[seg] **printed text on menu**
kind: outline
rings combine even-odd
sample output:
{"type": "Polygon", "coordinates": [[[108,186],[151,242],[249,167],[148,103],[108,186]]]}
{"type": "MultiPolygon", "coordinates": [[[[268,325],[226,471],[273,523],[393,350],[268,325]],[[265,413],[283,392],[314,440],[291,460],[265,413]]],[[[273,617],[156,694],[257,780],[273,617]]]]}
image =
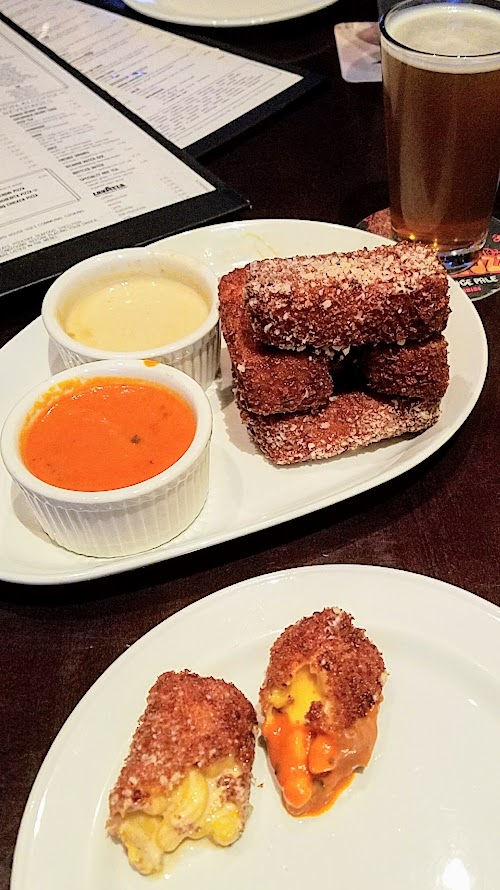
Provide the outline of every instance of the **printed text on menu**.
{"type": "Polygon", "coordinates": [[[145,121],[180,148],[186,148],[267,101],[300,81],[300,75],[230,53],[74,0],[2,0],[2,12],[145,121]]]}
{"type": "Polygon", "coordinates": [[[0,262],[8,260],[104,227],[215,190],[213,186],[139,127],[6,25],[0,22],[0,153],[2,160],[0,175],[0,262]]]}

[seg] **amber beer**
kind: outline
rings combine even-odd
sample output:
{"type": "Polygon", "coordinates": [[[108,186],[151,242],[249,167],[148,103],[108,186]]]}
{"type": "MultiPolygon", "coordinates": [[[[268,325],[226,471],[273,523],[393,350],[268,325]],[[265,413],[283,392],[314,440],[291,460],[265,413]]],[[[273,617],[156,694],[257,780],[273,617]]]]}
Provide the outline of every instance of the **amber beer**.
{"type": "Polygon", "coordinates": [[[405,0],[392,9],[381,22],[382,63],[387,142],[391,219],[394,237],[428,242],[434,246],[450,269],[463,267],[473,260],[473,252],[484,244],[495,199],[500,167],[500,3],[496,0],[481,2],[451,2],[444,0],[405,0]]]}

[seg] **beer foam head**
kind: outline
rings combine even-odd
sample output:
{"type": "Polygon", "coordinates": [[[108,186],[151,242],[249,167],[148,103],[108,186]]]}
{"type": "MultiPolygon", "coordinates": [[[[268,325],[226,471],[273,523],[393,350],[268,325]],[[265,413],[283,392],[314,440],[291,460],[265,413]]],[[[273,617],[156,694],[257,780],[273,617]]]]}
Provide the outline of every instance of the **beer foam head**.
{"type": "Polygon", "coordinates": [[[382,44],[386,52],[401,61],[423,69],[453,73],[477,73],[500,69],[500,6],[491,8],[468,2],[424,3],[420,5],[396,7],[386,16],[382,26],[382,44]]]}

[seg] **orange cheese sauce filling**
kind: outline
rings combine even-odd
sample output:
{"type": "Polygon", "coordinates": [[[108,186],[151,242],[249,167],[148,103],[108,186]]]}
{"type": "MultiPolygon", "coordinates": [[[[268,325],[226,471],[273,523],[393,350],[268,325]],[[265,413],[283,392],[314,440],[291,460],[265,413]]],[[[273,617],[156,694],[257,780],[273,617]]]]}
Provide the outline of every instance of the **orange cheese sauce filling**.
{"type": "Polygon", "coordinates": [[[181,396],[164,385],[140,379],[97,377],[89,381],[71,380],[51,389],[36,403],[27,419],[20,436],[21,457],[28,470],[39,479],[60,488],[78,491],[105,491],[130,486],[155,476],[174,464],[188,449],[195,435],[196,419],[193,410],[181,396]]]}
{"type": "MultiPolygon", "coordinates": [[[[270,761],[281,789],[286,808],[292,816],[319,815],[329,809],[352,781],[355,769],[367,765],[371,755],[372,745],[361,746],[362,750],[341,750],[338,741],[327,735],[314,735],[307,725],[291,721],[287,714],[276,712],[263,725],[262,730],[270,761]]],[[[370,715],[368,719],[372,728],[373,722],[370,715]]]]}
{"type": "Polygon", "coordinates": [[[333,751],[338,752],[338,746],[332,738],[326,735],[314,736],[305,724],[293,723],[287,715],[282,713],[275,713],[270,721],[266,721],[263,730],[269,757],[279,783],[287,809],[294,815],[318,815],[330,808],[343,790],[351,783],[352,774],[335,783],[329,790],[321,774],[333,771],[335,762],[332,756],[333,751]]]}
{"type": "Polygon", "coordinates": [[[302,668],[296,674],[288,689],[271,695],[272,705],[266,716],[262,729],[268,755],[282,793],[284,805],[289,813],[294,816],[317,815],[328,810],[352,780],[355,770],[368,764],[377,735],[377,720],[378,706],[373,707],[365,716],[356,720],[350,728],[334,735],[313,730],[307,719],[307,714],[313,702],[322,699],[322,693],[315,679],[306,668],[302,668]]]}
{"type": "Polygon", "coordinates": [[[283,713],[276,712],[271,719],[264,724],[262,731],[267,747],[269,757],[286,802],[293,809],[298,810],[309,803],[313,792],[313,780],[308,765],[308,759],[311,743],[311,733],[304,724],[293,723],[287,715],[283,713]]]}

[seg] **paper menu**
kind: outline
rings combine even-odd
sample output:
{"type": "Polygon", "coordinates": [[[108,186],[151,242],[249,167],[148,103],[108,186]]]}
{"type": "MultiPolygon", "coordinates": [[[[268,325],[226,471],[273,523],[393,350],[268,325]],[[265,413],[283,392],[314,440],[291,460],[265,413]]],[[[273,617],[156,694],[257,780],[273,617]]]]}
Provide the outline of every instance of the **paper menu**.
{"type": "Polygon", "coordinates": [[[103,115],[103,101],[0,22],[0,56],[4,77],[0,79],[0,101],[2,161],[0,192],[0,259],[11,258],[23,254],[32,240],[36,248],[67,236],[68,229],[77,230],[79,234],[213,190],[213,186],[171,154],[111,106],[107,106],[103,115]]]}
{"type": "Polygon", "coordinates": [[[2,12],[179,147],[187,148],[303,81],[301,75],[234,54],[74,0],[2,0],[2,12]]]}
{"type": "Polygon", "coordinates": [[[154,138],[132,119],[126,116],[0,19],[0,294],[43,278],[51,277],[83,257],[115,246],[144,243],[245,206],[238,195],[217,185],[167,147],[160,137],[154,138]],[[64,247],[71,240],[71,248],[64,247]]]}

